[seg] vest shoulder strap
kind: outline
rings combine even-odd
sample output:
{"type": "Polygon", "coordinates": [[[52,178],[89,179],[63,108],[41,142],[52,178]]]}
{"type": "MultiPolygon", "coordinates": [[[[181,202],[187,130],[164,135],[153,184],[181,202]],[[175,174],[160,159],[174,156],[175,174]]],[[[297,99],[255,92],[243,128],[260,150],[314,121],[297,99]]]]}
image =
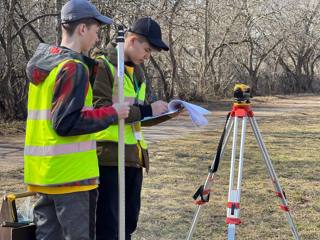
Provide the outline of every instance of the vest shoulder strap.
{"type": "Polygon", "coordinates": [[[116,73],[117,73],[117,67],[112,64],[105,56],[101,55],[95,58],[98,60],[102,60],[104,64],[110,71],[111,75],[113,79],[113,87],[114,89],[117,88],[118,84],[118,77],[116,73]]]}
{"type": "Polygon", "coordinates": [[[89,70],[88,66],[83,62],[77,59],[68,59],[64,60],[57,65],[57,66],[62,67],[64,67],[62,66],[68,62],[74,62],[82,64],[85,68],[87,70],[89,70]]]}
{"type": "Polygon", "coordinates": [[[101,55],[97,57],[96,56],[96,60],[102,60],[102,61],[107,68],[111,71],[112,76],[116,75],[115,74],[116,68],[105,56],[101,55]]]}

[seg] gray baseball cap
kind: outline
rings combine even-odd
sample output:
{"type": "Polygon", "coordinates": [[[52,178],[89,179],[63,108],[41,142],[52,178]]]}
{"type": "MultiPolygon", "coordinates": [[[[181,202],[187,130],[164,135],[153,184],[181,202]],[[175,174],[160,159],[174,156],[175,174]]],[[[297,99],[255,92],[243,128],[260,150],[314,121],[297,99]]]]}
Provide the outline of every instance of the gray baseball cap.
{"type": "Polygon", "coordinates": [[[89,18],[93,18],[100,22],[102,23],[100,24],[112,24],[113,22],[114,21],[110,18],[102,15],[90,1],[86,0],[70,0],[62,7],[61,14],[61,22],[64,23],[73,22],[82,19],[89,18]]]}

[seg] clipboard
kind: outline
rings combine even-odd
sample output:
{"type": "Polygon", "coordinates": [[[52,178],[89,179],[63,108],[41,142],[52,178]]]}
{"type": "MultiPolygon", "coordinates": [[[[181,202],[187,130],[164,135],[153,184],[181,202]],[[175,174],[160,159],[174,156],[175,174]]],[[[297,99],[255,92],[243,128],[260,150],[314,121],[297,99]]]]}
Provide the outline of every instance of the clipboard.
{"type": "Polygon", "coordinates": [[[158,116],[152,117],[147,117],[141,120],[141,126],[144,127],[150,127],[161,123],[171,119],[177,116],[183,109],[183,107],[180,107],[176,109],[162,114],[158,116]]]}

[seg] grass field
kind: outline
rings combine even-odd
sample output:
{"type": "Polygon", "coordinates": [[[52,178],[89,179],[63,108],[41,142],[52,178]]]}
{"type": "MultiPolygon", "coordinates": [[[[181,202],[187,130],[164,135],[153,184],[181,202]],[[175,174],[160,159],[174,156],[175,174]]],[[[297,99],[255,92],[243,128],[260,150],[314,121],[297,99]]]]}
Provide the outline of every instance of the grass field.
{"type": "MultiPolygon", "coordinates": [[[[193,203],[191,197],[195,191],[206,179],[208,166],[211,164],[223,126],[221,122],[216,128],[199,133],[194,133],[177,139],[160,142],[151,146],[152,166],[150,174],[145,176],[143,192],[143,203],[138,230],[134,239],[161,239],[166,240],[185,239],[190,226],[196,207],[193,203]]],[[[296,223],[301,239],[316,240],[320,239],[320,162],[319,151],[320,135],[319,112],[314,107],[298,106],[299,99],[295,102],[291,97],[291,102],[283,106],[285,111],[273,112],[256,116],[259,127],[281,185],[286,193],[291,211],[296,223]]],[[[278,198],[275,196],[273,186],[251,129],[248,127],[246,140],[241,202],[241,216],[242,224],[237,227],[237,234],[239,239],[253,239],[266,240],[273,239],[284,240],[293,239],[285,216],[279,208],[278,198]]],[[[227,238],[226,207],[229,178],[231,147],[230,140],[218,172],[215,176],[209,204],[205,205],[201,214],[194,234],[193,239],[211,239],[220,240],[227,238]]],[[[275,101],[275,103],[282,99],[263,99],[262,103],[275,101]]],[[[217,116],[212,120],[221,120],[222,116],[217,116]]]]}
{"type": "MultiPolygon", "coordinates": [[[[163,136],[170,135],[169,139],[157,141],[150,145],[151,167],[150,172],[144,179],[142,194],[142,207],[137,231],[134,236],[133,240],[181,240],[186,238],[196,207],[193,203],[192,196],[198,187],[203,184],[207,176],[207,168],[212,162],[221,133],[226,114],[230,107],[230,103],[212,103],[207,106],[212,110],[213,114],[210,118],[211,125],[199,132],[186,128],[184,135],[178,125],[185,125],[187,120],[176,120],[176,124],[169,129],[166,125],[155,128],[155,132],[163,136]]],[[[254,100],[253,107],[261,133],[281,184],[286,193],[291,211],[298,228],[302,240],[320,240],[320,161],[319,153],[320,135],[320,115],[318,107],[320,96],[289,96],[284,97],[258,98],[254,100]]],[[[241,206],[241,216],[242,224],[237,227],[237,233],[238,239],[281,240],[293,239],[287,222],[283,213],[279,208],[278,198],[274,195],[274,190],[251,129],[248,126],[245,149],[245,159],[242,185],[241,206]]],[[[230,141],[220,165],[219,170],[215,176],[209,203],[203,207],[193,238],[197,240],[204,239],[222,240],[227,238],[227,226],[225,222],[230,163],[231,145],[230,141]]],[[[25,189],[23,182],[23,136],[18,129],[23,129],[21,122],[18,127],[2,123],[1,128],[2,132],[0,151],[0,193],[7,192],[16,192],[25,189]]]]}

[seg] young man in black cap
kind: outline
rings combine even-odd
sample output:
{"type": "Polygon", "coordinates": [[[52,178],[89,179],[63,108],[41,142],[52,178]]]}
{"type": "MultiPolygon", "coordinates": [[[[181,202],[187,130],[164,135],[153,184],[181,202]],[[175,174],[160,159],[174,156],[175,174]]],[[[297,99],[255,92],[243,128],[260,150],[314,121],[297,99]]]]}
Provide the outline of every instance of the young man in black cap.
{"type": "Polygon", "coordinates": [[[96,151],[95,132],[102,130],[116,122],[118,118],[124,118],[128,116],[129,106],[115,104],[94,109],[92,105],[92,90],[90,80],[94,78],[94,70],[95,61],[88,59],[80,53],[90,51],[97,40],[97,33],[101,24],[111,24],[112,20],[100,14],[95,7],[88,0],[71,0],[64,5],[61,12],[62,28],[62,39],[61,46],[52,46],[41,43],[27,66],[27,75],[30,81],[28,99],[28,114],[24,158],[24,178],[29,191],[38,193],[40,197],[34,208],[34,221],[36,225],[36,238],[40,240],[95,240],[95,219],[99,171],[96,151]]]}
{"type": "MultiPolygon", "coordinates": [[[[167,103],[163,101],[157,101],[150,104],[146,102],[146,88],[145,77],[141,65],[150,58],[151,53],[169,49],[165,43],[161,40],[161,29],[157,22],[149,17],[145,17],[137,20],[125,35],[124,51],[125,65],[124,94],[126,101],[130,103],[130,109],[129,116],[126,120],[125,131],[125,163],[126,167],[125,171],[126,203],[126,240],[131,239],[131,234],[136,230],[140,208],[141,189],[143,176],[142,168],[149,169],[149,159],[147,149],[147,145],[142,134],[140,120],[149,116],[155,116],[167,111],[167,103]]],[[[97,240],[118,240],[118,167],[118,126],[114,125],[109,128],[97,134],[97,148],[99,161],[100,177],[99,194],[97,208],[97,240]]],[[[95,107],[99,107],[105,105],[111,105],[117,101],[117,52],[114,44],[109,44],[105,52],[101,51],[96,51],[96,56],[99,62],[99,66],[93,90],[95,107]]]]}

